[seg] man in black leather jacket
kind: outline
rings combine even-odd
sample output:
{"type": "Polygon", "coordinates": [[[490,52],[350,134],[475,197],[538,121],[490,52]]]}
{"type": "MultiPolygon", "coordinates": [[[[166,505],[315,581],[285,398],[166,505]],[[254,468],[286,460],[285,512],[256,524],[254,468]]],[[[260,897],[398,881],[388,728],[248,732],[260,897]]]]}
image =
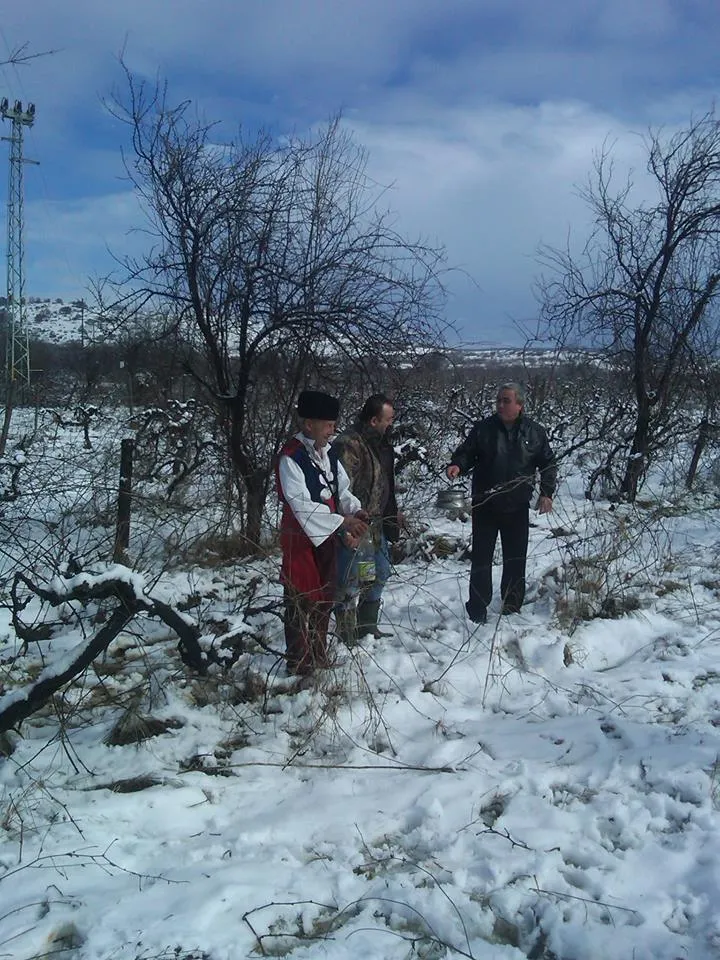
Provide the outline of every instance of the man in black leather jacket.
{"type": "Polygon", "coordinates": [[[492,561],[498,533],[501,539],[503,562],[501,586],[502,614],[518,613],[524,599],[526,562],[529,531],[529,506],[535,483],[536,471],[540,476],[540,495],[537,508],[541,514],[551,510],[557,479],[556,463],[544,427],[523,414],[524,394],[518,383],[507,383],[498,392],[495,414],[475,424],[467,437],[454,453],[446,472],[449,480],[472,471],[472,552],[469,597],[466,607],[469,618],[475,623],[484,623],[492,594],[492,561]]]}

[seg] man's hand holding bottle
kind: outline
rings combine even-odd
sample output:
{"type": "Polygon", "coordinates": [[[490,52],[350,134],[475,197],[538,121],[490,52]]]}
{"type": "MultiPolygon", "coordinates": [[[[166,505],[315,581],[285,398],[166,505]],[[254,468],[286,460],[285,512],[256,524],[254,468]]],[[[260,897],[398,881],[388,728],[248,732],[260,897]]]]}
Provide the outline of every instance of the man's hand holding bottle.
{"type": "Polygon", "coordinates": [[[360,510],[354,515],[345,516],[340,531],[344,544],[351,549],[356,549],[360,541],[367,531],[368,527],[369,516],[366,511],[360,510]]]}

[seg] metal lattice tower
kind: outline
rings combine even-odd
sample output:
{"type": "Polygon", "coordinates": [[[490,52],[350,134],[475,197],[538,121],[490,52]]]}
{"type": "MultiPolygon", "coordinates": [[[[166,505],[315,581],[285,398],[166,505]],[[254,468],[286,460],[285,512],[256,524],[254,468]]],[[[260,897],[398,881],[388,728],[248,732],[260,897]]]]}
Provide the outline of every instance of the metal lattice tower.
{"type": "Polygon", "coordinates": [[[20,100],[11,105],[6,97],[0,101],[0,118],[12,121],[12,131],[10,137],[0,138],[10,142],[10,153],[7,226],[7,308],[8,322],[6,356],[6,398],[13,392],[27,390],[30,382],[29,330],[26,322],[23,259],[24,196],[23,187],[23,166],[27,161],[23,156],[23,128],[32,126],[35,115],[35,106],[30,102],[24,111],[20,100]]]}

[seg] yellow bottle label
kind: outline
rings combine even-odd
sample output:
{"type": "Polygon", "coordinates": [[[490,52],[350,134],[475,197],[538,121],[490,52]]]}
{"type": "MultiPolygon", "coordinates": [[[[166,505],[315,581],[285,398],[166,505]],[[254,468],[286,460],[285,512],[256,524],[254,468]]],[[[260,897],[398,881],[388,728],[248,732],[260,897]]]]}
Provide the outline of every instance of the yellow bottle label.
{"type": "Polygon", "coordinates": [[[358,580],[362,583],[368,583],[374,581],[376,577],[375,560],[374,559],[363,560],[358,562],[358,580]]]}

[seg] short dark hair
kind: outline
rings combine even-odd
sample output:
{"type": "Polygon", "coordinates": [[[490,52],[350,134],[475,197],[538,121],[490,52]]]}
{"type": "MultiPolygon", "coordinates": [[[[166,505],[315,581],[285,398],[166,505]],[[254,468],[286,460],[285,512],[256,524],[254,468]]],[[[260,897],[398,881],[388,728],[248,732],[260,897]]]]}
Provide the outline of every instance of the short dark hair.
{"type": "Polygon", "coordinates": [[[393,406],[392,400],[382,393],[376,393],[367,398],[359,414],[359,419],[361,423],[367,424],[375,417],[381,417],[385,405],[393,406]]]}

